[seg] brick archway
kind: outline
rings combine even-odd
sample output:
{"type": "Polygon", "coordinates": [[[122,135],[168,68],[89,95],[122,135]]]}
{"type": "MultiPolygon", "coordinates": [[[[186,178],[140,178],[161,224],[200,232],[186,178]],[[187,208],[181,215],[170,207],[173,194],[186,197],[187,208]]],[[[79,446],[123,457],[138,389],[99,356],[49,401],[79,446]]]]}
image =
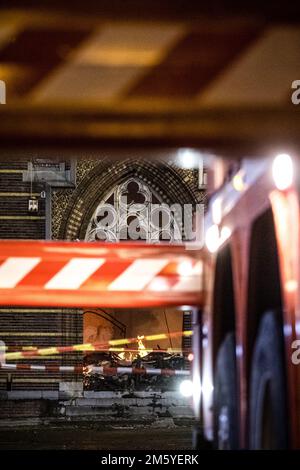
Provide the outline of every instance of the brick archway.
{"type": "Polygon", "coordinates": [[[150,162],[136,158],[130,158],[122,161],[112,162],[107,159],[104,159],[86,174],[72,194],[63,215],[58,233],[58,238],[70,240],[79,239],[84,239],[89,224],[95,210],[100,201],[111,188],[131,177],[137,177],[146,183],[154,191],[159,194],[163,201],[168,204],[180,203],[181,204],[195,204],[201,202],[203,195],[195,183],[195,173],[189,170],[183,170],[163,162],[150,162]]]}

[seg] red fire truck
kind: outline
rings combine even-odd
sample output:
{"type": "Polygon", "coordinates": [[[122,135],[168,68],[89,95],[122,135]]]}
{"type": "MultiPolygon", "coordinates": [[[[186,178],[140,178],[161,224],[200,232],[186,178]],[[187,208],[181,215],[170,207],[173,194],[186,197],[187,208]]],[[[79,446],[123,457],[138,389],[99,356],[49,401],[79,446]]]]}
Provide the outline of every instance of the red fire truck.
{"type": "Polygon", "coordinates": [[[109,245],[105,244],[2,241],[0,245],[0,305],[52,305],[75,306],[79,304],[118,307],[136,305],[140,307],[178,305],[193,306],[194,315],[193,336],[193,401],[197,424],[195,439],[197,445],[214,442],[215,447],[222,449],[300,447],[300,368],[294,360],[300,334],[299,284],[300,280],[299,227],[299,186],[297,180],[297,160],[286,154],[280,154],[269,159],[245,160],[231,163],[208,158],[208,207],[205,219],[205,243],[201,250],[187,250],[185,246],[129,244],[109,245]]]}
{"type": "Polygon", "coordinates": [[[300,448],[300,405],[299,401],[300,367],[293,363],[292,355],[297,344],[292,343],[300,336],[299,283],[299,188],[297,184],[297,161],[288,154],[279,154],[272,159],[245,160],[231,166],[214,161],[212,169],[208,174],[209,203],[205,223],[205,247],[203,251],[203,274],[202,285],[204,298],[203,309],[195,318],[194,333],[194,368],[193,373],[194,407],[199,426],[195,437],[213,441],[216,448],[225,449],[252,448],[300,448]],[[220,185],[220,175],[223,171],[223,181],[220,185]]]}

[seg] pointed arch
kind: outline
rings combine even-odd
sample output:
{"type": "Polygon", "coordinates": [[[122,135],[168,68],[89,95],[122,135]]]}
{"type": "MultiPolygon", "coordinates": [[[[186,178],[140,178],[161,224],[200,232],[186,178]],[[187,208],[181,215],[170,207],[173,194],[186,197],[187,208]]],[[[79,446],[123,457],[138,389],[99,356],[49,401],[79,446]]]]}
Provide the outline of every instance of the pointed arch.
{"type": "Polygon", "coordinates": [[[100,203],[105,197],[116,185],[120,185],[131,178],[137,179],[144,184],[147,185],[153,194],[157,195],[159,200],[169,205],[178,203],[183,204],[194,204],[200,202],[202,195],[187,178],[186,171],[174,167],[164,162],[157,162],[147,161],[137,158],[130,158],[120,161],[111,161],[104,159],[90,171],[86,175],[74,191],[66,208],[62,218],[62,222],[59,231],[59,238],[71,240],[78,239],[84,240],[90,223],[96,210],[100,203]]]}

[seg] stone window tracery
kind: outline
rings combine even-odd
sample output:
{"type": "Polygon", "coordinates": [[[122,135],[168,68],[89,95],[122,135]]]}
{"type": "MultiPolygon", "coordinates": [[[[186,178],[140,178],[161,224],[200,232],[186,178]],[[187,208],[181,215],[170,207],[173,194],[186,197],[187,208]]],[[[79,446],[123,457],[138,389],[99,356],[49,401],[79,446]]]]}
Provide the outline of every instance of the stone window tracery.
{"type": "Polygon", "coordinates": [[[151,190],[145,182],[136,177],[132,177],[123,182],[115,186],[101,201],[97,207],[93,215],[87,230],[85,240],[88,241],[105,241],[114,242],[130,240],[139,240],[154,243],[158,243],[161,241],[172,242],[181,240],[181,232],[180,225],[176,220],[176,215],[172,207],[170,207],[162,201],[162,196],[151,190]]]}

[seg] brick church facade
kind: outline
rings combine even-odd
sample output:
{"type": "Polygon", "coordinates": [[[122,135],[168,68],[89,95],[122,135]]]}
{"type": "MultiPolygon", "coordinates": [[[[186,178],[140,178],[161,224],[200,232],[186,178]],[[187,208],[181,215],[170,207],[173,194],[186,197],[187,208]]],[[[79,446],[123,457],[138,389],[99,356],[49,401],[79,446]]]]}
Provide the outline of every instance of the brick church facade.
{"type": "MultiPolygon", "coordinates": [[[[204,200],[204,188],[199,186],[199,175],[197,169],[185,170],[164,160],[157,162],[133,157],[120,161],[106,157],[102,159],[84,159],[65,161],[53,161],[37,158],[29,162],[22,160],[0,162],[0,239],[11,239],[90,240],[93,235],[92,222],[99,205],[115,195],[121,185],[137,182],[139,192],[143,190],[155,195],[156,199],[168,205],[177,204],[201,204],[204,200]]],[[[80,306],[76,309],[48,308],[41,309],[31,308],[12,308],[8,305],[0,309],[0,337],[9,348],[16,349],[35,346],[44,347],[80,343],[84,341],[108,337],[119,337],[120,333],[133,336],[145,331],[165,331],[166,327],[174,330],[181,329],[187,320],[179,310],[169,309],[165,312],[157,310],[138,311],[133,308],[122,312],[110,311],[101,316],[80,306]],[[106,319],[113,318],[113,322],[106,319]]],[[[82,389],[82,376],[74,374],[65,374],[20,371],[11,373],[2,373],[0,379],[0,390],[47,390],[58,391],[82,389]]],[[[43,358],[43,364],[72,365],[82,364],[83,356],[79,353],[43,358]]],[[[41,363],[41,357],[33,357],[31,363],[41,363]]],[[[113,231],[111,236],[116,237],[121,232],[113,231]]],[[[168,343],[161,342],[160,347],[168,347],[168,343]]],[[[180,347],[181,343],[175,345],[180,347]]]]}

